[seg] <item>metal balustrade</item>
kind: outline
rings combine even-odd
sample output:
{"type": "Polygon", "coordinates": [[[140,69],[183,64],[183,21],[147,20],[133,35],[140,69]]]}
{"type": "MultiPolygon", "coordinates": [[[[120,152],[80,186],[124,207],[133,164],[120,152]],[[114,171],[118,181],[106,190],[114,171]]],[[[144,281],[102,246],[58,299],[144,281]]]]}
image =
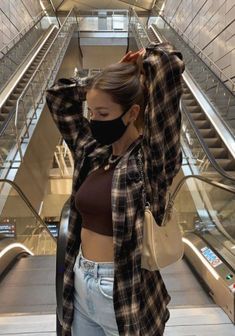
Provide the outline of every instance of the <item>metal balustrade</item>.
{"type": "Polygon", "coordinates": [[[1,167],[8,167],[14,163],[19,152],[20,161],[23,161],[22,143],[29,135],[28,131],[32,122],[38,118],[38,113],[45,103],[44,94],[47,87],[53,84],[57,72],[62,61],[72,34],[77,23],[76,17],[72,8],[53,40],[49,48],[32,74],[31,78],[24,88],[16,103],[16,109],[10,116],[0,134],[0,140],[2,145],[4,142],[4,147],[1,152],[0,161],[1,167]],[[10,153],[13,148],[16,155],[12,156],[10,153]]]}
{"type": "Polygon", "coordinates": [[[29,25],[22,30],[5,46],[0,50],[0,91],[4,88],[7,83],[16,70],[31,51],[33,45],[35,45],[40,38],[51,24],[51,19],[47,16],[43,10],[38,16],[31,21],[29,25]]]}

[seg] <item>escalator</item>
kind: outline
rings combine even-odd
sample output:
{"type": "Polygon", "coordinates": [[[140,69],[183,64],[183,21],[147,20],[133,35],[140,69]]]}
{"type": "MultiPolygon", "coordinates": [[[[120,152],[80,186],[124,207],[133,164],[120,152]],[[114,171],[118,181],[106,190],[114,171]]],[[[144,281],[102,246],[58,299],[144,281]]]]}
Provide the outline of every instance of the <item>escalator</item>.
{"type": "MultiPolygon", "coordinates": [[[[202,174],[224,182],[228,179],[234,183],[235,179],[235,161],[234,157],[235,153],[233,149],[234,137],[226,127],[221,119],[221,116],[214,111],[215,107],[211,104],[210,100],[201,95],[201,87],[195,84],[195,82],[188,71],[188,67],[192,62],[186,63],[186,69],[183,75],[183,91],[181,104],[184,122],[189,124],[196,130],[197,134],[202,141],[202,146],[209,155],[208,156],[200,157],[199,160],[203,161],[204,167],[206,166],[206,171],[201,173],[202,174]],[[211,158],[212,163],[208,158],[211,158]]],[[[148,33],[152,41],[157,42],[163,41],[164,39],[157,30],[156,25],[153,25],[149,27],[148,33]]],[[[197,152],[199,148],[194,145],[193,153],[197,152]]],[[[179,50],[181,50],[180,45],[177,45],[174,38],[174,43],[179,50]]],[[[191,143],[195,141],[196,136],[190,138],[191,143]]],[[[219,103],[224,102],[224,95],[219,103]]],[[[169,38],[169,28],[167,29],[167,35],[169,38]]],[[[223,90],[227,90],[225,86],[223,90]]],[[[164,31],[161,28],[161,33],[164,31]]],[[[215,91],[213,96],[215,96],[215,91]]]]}
{"type": "Polygon", "coordinates": [[[0,127],[0,134],[3,127],[7,124],[8,119],[15,110],[17,101],[22,92],[27,84],[30,80],[38,66],[41,61],[46,53],[57,33],[57,29],[54,25],[49,31],[44,41],[41,45],[40,50],[32,57],[24,70],[24,72],[20,74],[20,77],[17,84],[14,79],[15,78],[11,79],[14,80],[14,87],[12,83],[12,90],[8,90],[8,96],[4,95],[4,97],[1,101],[0,127]]]}
{"type": "Polygon", "coordinates": [[[0,318],[1,329],[0,335],[6,335],[16,332],[15,328],[17,323],[17,333],[30,332],[28,328],[37,316],[41,316],[40,322],[37,327],[39,333],[47,331],[45,325],[41,325],[46,317],[54,316],[56,307],[55,290],[56,247],[56,240],[29,201],[18,186],[14,182],[7,180],[0,180],[1,199],[0,232],[0,318]]]}
{"type": "Polygon", "coordinates": [[[45,104],[44,92],[46,88],[52,84],[58,71],[74,31],[77,25],[76,18],[73,9],[67,15],[63,23],[59,29],[54,25],[50,26],[44,36],[44,40],[32,50],[28,57],[20,66],[0,94],[0,175],[3,171],[2,177],[6,177],[11,167],[14,167],[15,162],[17,169],[22,161],[27,147],[25,144],[28,144],[37,120],[40,116],[45,104]]]}

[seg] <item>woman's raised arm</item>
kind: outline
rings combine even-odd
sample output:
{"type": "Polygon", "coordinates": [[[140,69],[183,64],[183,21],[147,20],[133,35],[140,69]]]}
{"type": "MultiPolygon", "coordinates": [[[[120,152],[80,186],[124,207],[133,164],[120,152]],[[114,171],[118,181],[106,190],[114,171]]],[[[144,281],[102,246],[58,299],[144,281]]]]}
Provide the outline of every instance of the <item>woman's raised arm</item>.
{"type": "Polygon", "coordinates": [[[46,92],[46,99],[48,107],[51,113],[52,117],[73,155],[74,154],[79,142],[79,146],[84,146],[91,138],[91,134],[89,124],[87,119],[83,115],[83,102],[86,98],[86,88],[91,78],[83,78],[82,80],[68,79],[60,79],[50,88],[46,92]]]}

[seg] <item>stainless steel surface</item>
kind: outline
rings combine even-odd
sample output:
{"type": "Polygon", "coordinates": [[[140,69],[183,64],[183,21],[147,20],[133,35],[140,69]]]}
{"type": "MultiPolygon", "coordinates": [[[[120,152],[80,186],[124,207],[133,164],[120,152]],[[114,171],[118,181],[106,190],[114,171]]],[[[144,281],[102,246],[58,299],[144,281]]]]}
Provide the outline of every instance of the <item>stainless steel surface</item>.
{"type": "MultiPolygon", "coordinates": [[[[35,58],[40,62],[29,72],[27,79],[21,83],[19,83],[19,87],[16,91],[17,97],[12,99],[17,99],[16,106],[16,111],[12,110],[13,102],[9,102],[11,113],[5,122],[1,132],[1,137],[0,141],[4,142],[3,151],[1,150],[2,165],[4,168],[13,162],[15,163],[17,159],[22,163],[23,155],[23,146],[22,139],[28,140],[29,134],[30,125],[38,118],[38,113],[42,108],[42,104],[45,104],[44,95],[44,91],[47,87],[49,83],[50,86],[54,80],[59,67],[61,63],[76,24],[76,20],[71,10],[63,24],[58,32],[51,42],[52,43],[47,51],[40,51],[40,55],[35,58]],[[15,146],[18,148],[19,160],[17,157],[17,153],[15,150],[15,146]],[[15,154],[12,154],[12,149],[15,154]]],[[[4,112],[9,113],[8,108],[4,112]]]]}
{"type": "Polygon", "coordinates": [[[9,97],[14,89],[17,83],[19,82],[35,59],[42,48],[47,41],[51,34],[56,28],[53,24],[45,34],[42,39],[40,39],[36,46],[31,51],[26,60],[22,63],[21,64],[14,75],[9,81],[0,94],[0,108],[1,110],[6,101],[9,97]]]}
{"type": "Polygon", "coordinates": [[[55,268],[56,260],[55,256],[29,256],[20,259],[15,263],[4,278],[0,281],[0,294],[1,298],[0,305],[0,314],[26,314],[55,313],[56,304],[55,289],[55,268]]]}
{"type": "Polygon", "coordinates": [[[187,258],[200,276],[206,283],[209,288],[209,292],[213,299],[226,313],[229,316],[233,323],[235,323],[235,311],[234,302],[235,288],[233,288],[235,275],[234,271],[230,268],[220,259],[221,263],[216,266],[212,267],[208,261],[203,255],[201,251],[207,247],[209,247],[207,243],[203,241],[200,237],[193,234],[185,234],[184,238],[185,246],[185,254],[187,258]],[[228,280],[227,281],[226,276],[230,274],[232,279],[228,280]]]}
{"type": "MultiPolygon", "coordinates": [[[[186,69],[183,74],[183,93],[181,101],[181,108],[183,113],[182,138],[182,143],[189,148],[188,159],[194,167],[194,173],[199,174],[220,180],[224,183],[234,183],[235,175],[235,168],[234,151],[235,145],[234,136],[224,123],[216,108],[191,76],[187,70],[187,62],[186,65],[186,69]],[[194,88],[196,92],[194,97],[194,88]]],[[[150,26],[149,32],[153,41],[158,41],[162,42],[164,39],[153,26],[150,26]]]]}
{"type": "Polygon", "coordinates": [[[212,107],[211,105],[202,93],[198,86],[194,83],[189,74],[186,70],[183,74],[183,78],[185,82],[189,88],[193,93],[199,105],[206,113],[206,114],[217,133],[222,140],[226,145],[226,146],[232,155],[235,160],[235,142],[234,137],[225,125],[221,119],[212,107]]]}

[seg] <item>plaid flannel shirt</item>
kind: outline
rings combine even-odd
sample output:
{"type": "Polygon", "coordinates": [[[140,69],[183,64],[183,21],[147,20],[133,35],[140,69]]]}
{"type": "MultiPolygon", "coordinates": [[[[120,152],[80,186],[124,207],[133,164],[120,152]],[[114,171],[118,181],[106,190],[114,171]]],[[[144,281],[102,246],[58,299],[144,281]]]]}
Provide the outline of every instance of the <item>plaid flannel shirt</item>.
{"type": "MultiPolygon", "coordinates": [[[[114,251],[114,281],[113,298],[115,314],[120,336],[159,336],[163,334],[168,313],[167,305],[170,299],[159,271],[151,272],[141,268],[141,260],[143,221],[144,214],[143,185],[137,163],[138,149],[142,148],[144,160],[145,184],[147,195],[152,205],[152,211],[156,221],[160,224],[164,213],[167,188],[171,183],[173,178],[179,170],[181,165],[180,136],[181,118],[179,103],[182,90],[181,83],[181,77],[184,67],[181,55],[168,43],[157,44],[151,43],[146,49],[143,65],[146,76],[146,85],[148,92],[148,102],[145,112],[145,125],[143,136],[134,142],[119,162],[114,171],[111,196],[112,200],[113,237],[114,251]]],[[[112,146],[100,146],[92,136],[88,121],[83,115],[83,103],[86,95],[85,88],[87,81],[78,79],[74,80],[60,80],[47,91],[46,100],[52,116],[64,139],[67,143],[74,158],[74,170],[70,209],[70,214],[65,261],[63,295],[63,336],[70,336],[73,317],[73,302],[74,280],[73,266],[80,246],[81,217],[74,204],[74,195],[89,172],[95,168],[101,166],[106,162],[112,151],[112,146]]]]}

